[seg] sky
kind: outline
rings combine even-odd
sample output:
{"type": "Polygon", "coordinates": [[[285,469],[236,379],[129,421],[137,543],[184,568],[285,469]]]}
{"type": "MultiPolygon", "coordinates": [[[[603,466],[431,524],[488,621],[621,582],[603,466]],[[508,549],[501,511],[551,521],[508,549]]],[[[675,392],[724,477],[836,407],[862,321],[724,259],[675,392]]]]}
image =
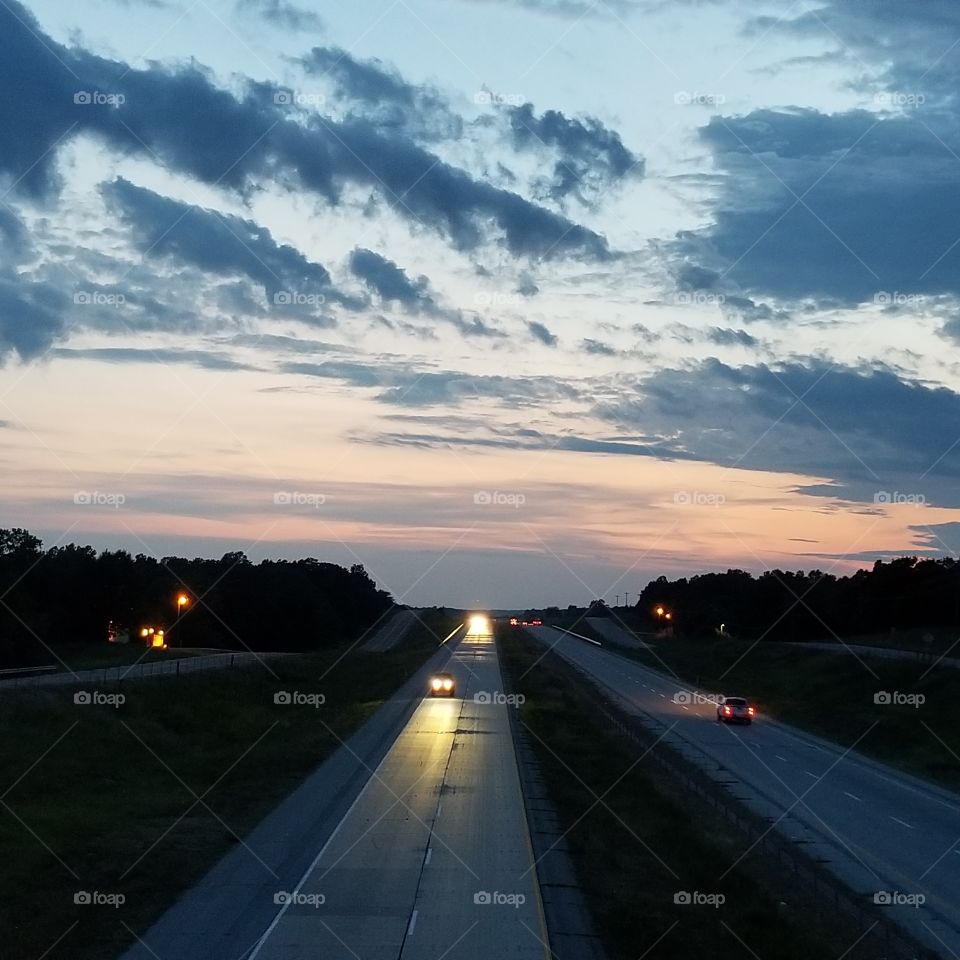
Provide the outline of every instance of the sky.
{"type": "Polygon", "coordinates": [[[353,0],[348,5],[291,0],[0,0],[0,526],[26,526],[49,546],[73,541],[157,556],[315,557],[364,566],[400,603],[505,608],[631,599],[652,578],[728,569],[819,569],[841,575],[893,555],[946,556],[960,548],[960,7],[948,0],[768,0],[353,0]]]}

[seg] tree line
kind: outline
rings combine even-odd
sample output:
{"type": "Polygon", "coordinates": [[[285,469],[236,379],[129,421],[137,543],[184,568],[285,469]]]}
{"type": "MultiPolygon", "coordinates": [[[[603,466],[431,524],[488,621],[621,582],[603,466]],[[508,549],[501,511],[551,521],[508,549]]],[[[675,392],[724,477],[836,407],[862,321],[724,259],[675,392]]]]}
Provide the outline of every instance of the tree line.
{"type": "Polygon", "coordinates": [[[756,576],[738,569],[671,580],[662,576],[646,585],[635,607],[638,623],[652,630],[665,627],[664,613],[670,611],[672,630],[690,636],[711,636],[721,632],[738,638],[794,641],[828,639],[916,628],[960,628],[960,560],[952,558],[924,559],[904,557],[887,561],[877,560],[872,568],[839,577],[818,570],[790,572],[775,570],[756,576]]]}
{"type": "Polygon", "coordinates": [[[347,568],[315,559],[250,561],[242,552],[227,553],[219,559],[155,558],[120,550],[97,552],[93,547],[72,544],[44,549],[41,540],[22,528],[0,529],[0,667],[51,663],[50,645],[107,642],[109,623],[119,635],[129,632],[131,643],[141,643],[140,630],[147,626],[165,630],[169,645],[258,650],[308,650],[353,639],[373,624],[393,603],[391,595],[377,586],[360,564],[347,568]],[[178,607],[180,595],[187,601],[178,607]]]}

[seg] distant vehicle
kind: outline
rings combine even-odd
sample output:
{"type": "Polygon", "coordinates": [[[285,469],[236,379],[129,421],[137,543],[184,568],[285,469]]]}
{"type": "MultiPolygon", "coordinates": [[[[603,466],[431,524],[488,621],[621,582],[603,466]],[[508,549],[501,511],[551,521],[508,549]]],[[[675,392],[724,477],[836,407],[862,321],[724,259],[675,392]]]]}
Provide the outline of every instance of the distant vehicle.
{"type": "Polygon", "coordinates": [[[515,627],[521,624],[520,623],[519,619],[515,617],[511,617],[509,621],[510,626],[515,627]]]}
{"type": "Polygon", "coordinates": [[[432,675],[430,682],[430,694],[435,697],[440,696],[450,697],[455,696],[456,690],[456,681],[452,674],[448,672],[443,672],[432,675]]]}
{"type": "Polygon", "coordinates": [[[722,697],[717,704],[717,721],[723,723],[736,723],[751,724],[755,715],[755,708],[743,697],[722,697]]]}
{"type": "Polygon", "coordinates": [[[537,618],[530,621],[530,625],[533,626],[540,626],[544,625],[542,619],[537,618]]]}

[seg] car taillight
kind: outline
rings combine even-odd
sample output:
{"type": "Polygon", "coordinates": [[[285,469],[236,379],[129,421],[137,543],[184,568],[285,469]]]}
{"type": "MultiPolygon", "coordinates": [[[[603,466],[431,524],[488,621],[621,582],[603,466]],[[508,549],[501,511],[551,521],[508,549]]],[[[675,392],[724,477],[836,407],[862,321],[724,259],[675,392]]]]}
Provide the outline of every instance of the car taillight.
{"type": "Polygon", "coordinates": [[[748,714],[752,716],[755,714],[755,708],[752,707],[748,707],[748,714]]]}
{"type": "Polygon", "coordinates": [[[729,706],[725,706],[723,709],[724,715],[728,715],[726,716],[732,715],[732,708],[729,706]]]}

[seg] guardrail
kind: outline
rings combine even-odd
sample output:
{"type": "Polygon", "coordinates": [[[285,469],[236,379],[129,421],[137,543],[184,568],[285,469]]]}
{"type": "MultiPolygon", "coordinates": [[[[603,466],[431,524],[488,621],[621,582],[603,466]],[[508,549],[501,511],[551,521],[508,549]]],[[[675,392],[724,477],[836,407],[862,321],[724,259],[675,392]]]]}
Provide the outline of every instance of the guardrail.
{"type": "Polygon", "coordinates": [[[264,661],[292,655],[285,653],[266,653],[232,652],[198,657],[189,657],[112,667],[98,668],[0,680],[0,693],[16,690],[40,690],[61,686],[72,686],[95,683],[106,684],[157,677],[177,678],[181,676],[212,670],[255,665],[264,661]]]}
{"type": "Polygon", "coordinates": [[[4,676],[23,675],[54,672],[60,668],[54,663],[53,665],[8,668],[0,669],[0,677],[4,676]]]}

